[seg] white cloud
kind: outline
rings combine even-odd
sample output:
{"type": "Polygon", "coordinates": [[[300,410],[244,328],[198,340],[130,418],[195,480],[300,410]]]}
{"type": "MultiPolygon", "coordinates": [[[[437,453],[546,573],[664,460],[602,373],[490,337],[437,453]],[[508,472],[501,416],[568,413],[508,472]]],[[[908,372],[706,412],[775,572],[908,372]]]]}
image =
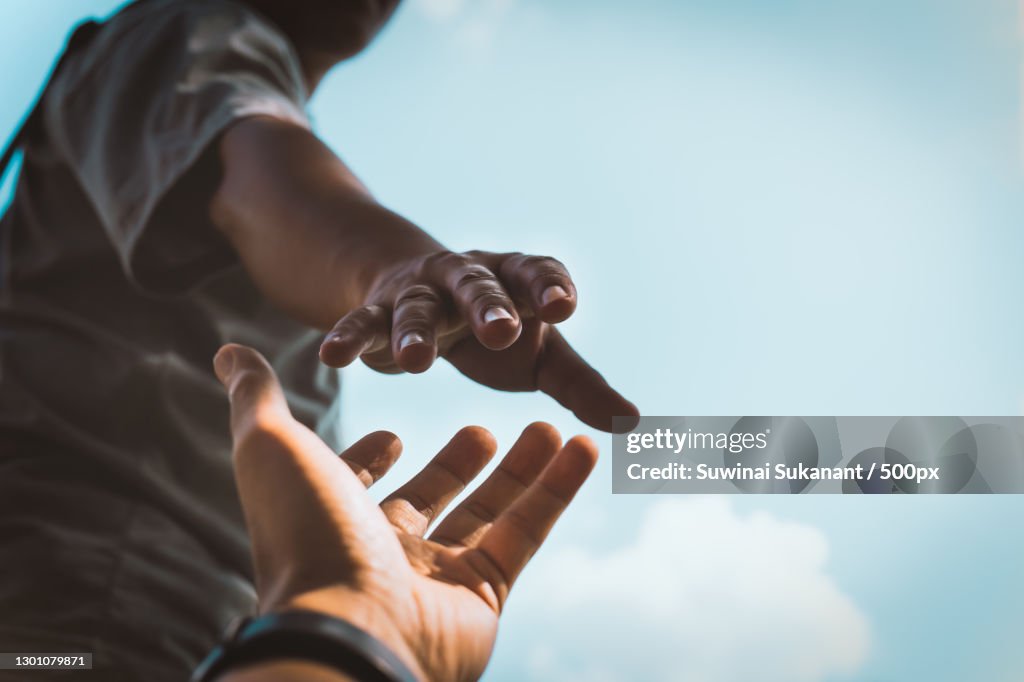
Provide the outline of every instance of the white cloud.
{"type": "Polygon", "coordinates": [[[634,543],[602,555],[576,549],[555,553],[539,567],[544,573],[539,582],[550,588],[531,591],[540,602],[530,612],[544,614],[544,622],[561,624],[552,645],[538,644],[526,655],[531,679],[598,682],[681,680],[701,682],[817,682],[833,675],[854,673],[864,661],[869,647],[869,628],[864,616],[826,573],[827,540],[818,530],[806,525],[783,521],[761,512],[741,517],[724,497],[661,500],[648,510],[634,543]]]}

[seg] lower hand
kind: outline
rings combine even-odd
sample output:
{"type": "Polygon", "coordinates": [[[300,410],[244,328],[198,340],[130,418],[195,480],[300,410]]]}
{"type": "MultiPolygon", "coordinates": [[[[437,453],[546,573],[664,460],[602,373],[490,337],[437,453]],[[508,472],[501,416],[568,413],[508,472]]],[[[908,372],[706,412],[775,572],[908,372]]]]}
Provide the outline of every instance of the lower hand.
{"type": "Polygon", "coordinates": [[[339,458],[317,436],[293,419],[272,369],[254,350],[228,345],[219,351],[214,367],[230,395],[236,478],[250,534],[261,611],[310,608],[348,620],[388,644],[421,678],[433,680],[471,680],[480,677],[492,652],[499,616],[514,582],[593,468],[597,454],[592,442],[580,436],[563,445],[553,426],[537,423],[527,428],[497,469],[427,535],[431,524],[496,453],[492,435],[477,426],[461,430],[422,471],[376,506],[364,489],[385,473],[402,448],[396,436],[382,431],[361,439],[339,458]]]}

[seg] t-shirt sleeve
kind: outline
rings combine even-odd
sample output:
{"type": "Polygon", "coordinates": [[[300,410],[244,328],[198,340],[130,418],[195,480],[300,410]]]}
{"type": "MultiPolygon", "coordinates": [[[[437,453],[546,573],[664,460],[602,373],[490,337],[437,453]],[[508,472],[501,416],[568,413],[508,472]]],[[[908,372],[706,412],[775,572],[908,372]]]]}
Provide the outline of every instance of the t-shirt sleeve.
{"type": "Polygon", "coordinates": [[[287,39],[271,25],[239,3],[214,1],[154,0],[126,10],[105,25],[89,45],[71,59],[54,80],[46,96],[44,113],[47,132],[93,205],[130,281],[153,293],[182,292],[237,262],[227,243],[210,222],[208,205],[220,176],[214,142],[231,123],[250,116],[269,116],[309,126],[304,107],[306,96],[297,57],[287,39]]]}

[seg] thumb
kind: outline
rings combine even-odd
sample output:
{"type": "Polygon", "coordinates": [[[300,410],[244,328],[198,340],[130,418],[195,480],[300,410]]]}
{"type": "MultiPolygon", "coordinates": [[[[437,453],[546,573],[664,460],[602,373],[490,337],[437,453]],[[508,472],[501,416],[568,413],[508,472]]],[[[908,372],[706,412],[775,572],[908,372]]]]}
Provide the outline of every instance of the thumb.
{"type": "Polygon", "coordinates": [[[215,373],[227,391],[231,408],[231,431],[236,444],[246,434],[261,424],[276,423],[280,425],[292,420],[281,386],[272,368],[263,356],[253,349],[236,344],[228,344],[220,348],[213,361],[215,373]]]}
{"type": "Polygon", "coordinates": [[[364,484],[319,437],[291,416],[282,388],[269,364],[259,353],[247,347],[231,344],[222,347],[214,359],[214,370],[227,390],[231,406],[231,428],[234,445],[233,457],[237,488],[251,539],[257,590],[265,608],[284,602],[297,591],[321,584],[329,584],[358,573],[367,547],[388,525],[365,491],[364,484]],[[298,575],[303,585],[295,585],[298,575]]]}
{"type": "Polygon", "coordinates": [[[551,328],[537,375],[538,387],[574,413],[581,421],[594,428],[609,432],[615,430],[622,432],[633,429],[639,413],[636,406],[612,388],[596,370],[583,360],[556,329],[551,328]],[[614,417],[625,417],[622,423],[614,424],[614,417]]]}

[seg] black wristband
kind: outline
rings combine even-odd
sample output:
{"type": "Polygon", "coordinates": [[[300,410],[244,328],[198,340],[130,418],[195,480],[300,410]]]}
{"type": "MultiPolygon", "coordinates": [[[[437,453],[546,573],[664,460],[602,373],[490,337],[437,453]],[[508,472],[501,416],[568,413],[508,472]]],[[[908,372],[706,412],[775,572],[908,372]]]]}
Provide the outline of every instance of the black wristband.
{"type": "Polygon", "coordinates": [[[365,631],[343,620],[314,611],[296,609],[254,618],[248,617],[236,622],[225,634],[224,639],[194,671],[190,682],[212,682],[226,671],[269,660],[298,659],[320,663],[342,672],[361,682],[418,682],[418,678],[386,645],[365,631]]]}

